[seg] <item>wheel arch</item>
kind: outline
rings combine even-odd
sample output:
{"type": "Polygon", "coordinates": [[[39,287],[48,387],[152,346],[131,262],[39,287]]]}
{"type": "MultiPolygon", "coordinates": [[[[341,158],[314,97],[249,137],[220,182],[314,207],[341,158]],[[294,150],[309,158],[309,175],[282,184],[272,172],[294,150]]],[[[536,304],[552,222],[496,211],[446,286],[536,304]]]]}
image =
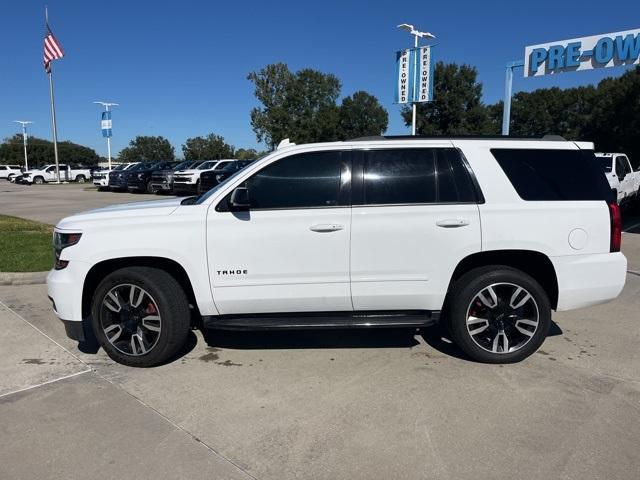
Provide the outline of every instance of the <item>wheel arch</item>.
{"type": "Polygon", "coordinates": [[[529,250],[494,250],[475,253],[466,257],[459,262],[454,271],[450,280],[448,291],[457,279],[471,270],[480,267],[494,265],[503,265],[518,269],[534,278],[540,284],[547,294],[551,305],[553,309],[557,309],[558,299],[558,281],[554,266],[548,256],[540,252],[529,250]]]}
{"type": "Polygon", "coordinates": [[[143,256],[137,256],[135,257],[124,257],[105,260],[94,265],[88,272],[83,283],[82,298],[82,314],[83,318],[89,318],[91,310],[91,302],[95,291],[101,280],[109,274],[121,268],[134,267],[142,267],[140,266],[155,268],[165,271],[175,278],[182,287],[190,303],[199,315],[196,299],[191,281],[185,269],[176,261],[165,257],[143,256]]]}

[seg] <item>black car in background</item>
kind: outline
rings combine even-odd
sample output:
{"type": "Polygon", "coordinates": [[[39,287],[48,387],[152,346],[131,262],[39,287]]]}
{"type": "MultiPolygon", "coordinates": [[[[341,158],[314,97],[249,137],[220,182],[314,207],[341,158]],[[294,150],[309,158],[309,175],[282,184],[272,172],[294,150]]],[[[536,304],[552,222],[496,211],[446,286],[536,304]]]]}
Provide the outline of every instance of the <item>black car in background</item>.
{"type": "Polygon", "coordinates": [[[231,162],[227,162],[219,168],[217,167],[212,170],[203,172],[200,176],[200,180],[198,194],[201,194],[206,192],[232,175],[245,167],[255,160],[238,160],[231,162]]]}
{"type": "Polygon", "coordinates": [[[205,161],[203,160],[186,160],[180,163],[179,163],[170,169],[154,170],[151,176],[151,184],[150,188],[153,193],[169,193],[173,191],[173,176],[176,171],[196,168],[199,165],[205,161]]]}
{"type": "Polygon", "coordinates": [[[141,162],[125,170],[113,170],[109,172],[109,176],[108,185],[110,190],[117,191],[126,191],[128,187],[129,175],[134,174],[139,170],[143,170],[156,162],[141,162]]]}
{"type": "Polygon", "coordinates": [[[128,172],[127,189],[132,192],[141,192],[154,193],[151,186],[152,172],[159,170],[172,169],[181,162],[175,161],[157,161],[155,162],[144,163],[142,167],[128,172]]]}

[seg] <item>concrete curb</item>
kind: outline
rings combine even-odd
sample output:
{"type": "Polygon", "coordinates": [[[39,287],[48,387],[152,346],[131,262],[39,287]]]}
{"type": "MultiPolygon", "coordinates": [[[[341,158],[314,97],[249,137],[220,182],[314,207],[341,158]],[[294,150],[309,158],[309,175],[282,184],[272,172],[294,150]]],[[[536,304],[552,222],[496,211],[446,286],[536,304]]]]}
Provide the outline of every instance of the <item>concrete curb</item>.
{"type": "Polygon", "coordinates": [[[0,272],[0,285],[4,286],[11,285],[20,285],[41,284],[45,283],[48,271],[43,272],[0,272]]]}

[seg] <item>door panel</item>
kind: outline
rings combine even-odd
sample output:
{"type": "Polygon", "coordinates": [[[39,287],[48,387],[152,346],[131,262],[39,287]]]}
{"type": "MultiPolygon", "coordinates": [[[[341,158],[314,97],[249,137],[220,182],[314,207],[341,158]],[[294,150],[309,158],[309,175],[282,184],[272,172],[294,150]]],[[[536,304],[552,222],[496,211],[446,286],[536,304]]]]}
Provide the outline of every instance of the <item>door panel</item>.
{"type": "Polygon", "coordinates": [[[404,206],[353,207],[351,270],[353,306],[355,310],[417,309],[440,310],[443,302],[451,274],[461,259],[480,250],[480,219],[477,205],[416,205],[404,206]],[[438,222],[456,219],[467,224],[459,227],[437,226],[438,222]]]}
{"type": "Polygon", "coordinates": [[[349,277],[349,246],[351,230],[351,210],[348,204],[350,171],[348,152],[332,151],[293,155],[277,160],[258,171],[242,184],[248,191],[250,209],[239,212],[228,211],[228,197],[209,210],[207,226],[208,259],[211,285],[216,305],[221,314],[320,311],[352,311],[349,277]]]}

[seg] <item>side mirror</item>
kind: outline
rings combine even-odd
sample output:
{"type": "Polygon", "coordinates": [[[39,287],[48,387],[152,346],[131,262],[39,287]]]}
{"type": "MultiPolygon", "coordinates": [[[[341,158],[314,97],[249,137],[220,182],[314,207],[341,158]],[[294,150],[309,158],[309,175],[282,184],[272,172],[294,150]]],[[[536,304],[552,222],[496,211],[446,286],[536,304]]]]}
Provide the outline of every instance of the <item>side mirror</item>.
{"type": "Polygon", "coordinates": [[[249,209],[250,205],[249,194],[247,187],[238,187],[232,192],[229,203],[232,209],[249,209]]]}

